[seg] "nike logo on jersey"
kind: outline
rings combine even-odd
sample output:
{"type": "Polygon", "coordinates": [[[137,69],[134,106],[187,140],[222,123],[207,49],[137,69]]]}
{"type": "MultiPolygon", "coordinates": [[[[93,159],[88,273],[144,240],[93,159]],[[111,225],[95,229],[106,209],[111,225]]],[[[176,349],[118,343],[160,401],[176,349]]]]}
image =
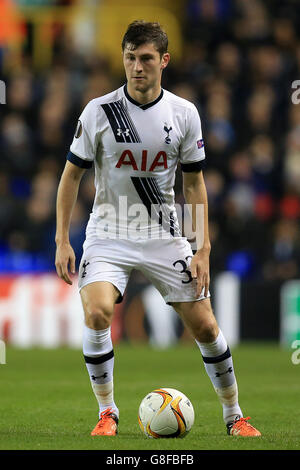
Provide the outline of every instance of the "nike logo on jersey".
{"type": "Polygon", "coordinates": [[[167,155],[165,151],[159,151],[154,158],[148,157],[148,150],[142,150],[142,156],[134,156],[131,150],[128,149],[123,151],[116,165],[116,168],[119,168],[124,165],[131,166],[133,170],[138,171],[138,170],[143,171],[154,171],[156,167],[163,166],[166,170],[168,167],[167,155]]]}

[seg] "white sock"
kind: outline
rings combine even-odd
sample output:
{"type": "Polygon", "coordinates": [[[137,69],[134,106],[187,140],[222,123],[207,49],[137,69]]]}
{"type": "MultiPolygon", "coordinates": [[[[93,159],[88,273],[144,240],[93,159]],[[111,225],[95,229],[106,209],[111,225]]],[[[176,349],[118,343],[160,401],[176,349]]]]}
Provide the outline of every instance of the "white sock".
{"type": "Polygon", "coordinates": [[[84,325],[83,334],[83,353],[87,369],[90,377],[92,388],[99,405],[99,417],[101,412],[111,407],[113,412],[119,417],[119,411],[114,401],[113,373],[114,363],[114,353],[111,338],[111,331],[110,327],[103,330],[94,330],[84,325]]]}
{"type": "Polygon", "coordinates": [[[233,421],[238,417],[242,417],[243,415],[238,402],[238,389],[234,372],[232,357],[229,348],[221,330],[219,330],[219,333],[215,341],[208,343],[202,343],[196,340],[195,340],[201,352],[205,368],[208,375],[218,396],[223,408],[223,418],[226,424],[233,421]]]}

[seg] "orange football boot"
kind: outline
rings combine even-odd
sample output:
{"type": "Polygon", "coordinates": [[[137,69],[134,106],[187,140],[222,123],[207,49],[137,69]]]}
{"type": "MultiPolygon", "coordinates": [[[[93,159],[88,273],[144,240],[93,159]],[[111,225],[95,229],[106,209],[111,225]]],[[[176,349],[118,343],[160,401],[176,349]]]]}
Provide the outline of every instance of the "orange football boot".
{"type": "Polygon", "coordinates": [[[245,418],[241,417],[232,423],[227,424],[227,433],[230,435],[235,436],[252,437],[256,437],[261,436],[261,433],[251,425],[247,422],[250,418],[251,417],[247,417],[245,418]]]}
{"type": "Polygon", "coordinates": [[[91,433],[92,436],[113,436],[117,434],[118,430],[118,417],[112,412],[112,408],[108,408],[100,414],[100,418],[97,424],[91,433]]]}

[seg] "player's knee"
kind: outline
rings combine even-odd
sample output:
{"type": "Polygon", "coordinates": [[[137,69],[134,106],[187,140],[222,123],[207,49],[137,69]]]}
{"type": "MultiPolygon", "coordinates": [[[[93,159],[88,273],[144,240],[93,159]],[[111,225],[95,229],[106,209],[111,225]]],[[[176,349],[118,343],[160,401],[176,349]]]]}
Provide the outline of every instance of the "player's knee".
{"type": "Polygon", "coordinates": [[[91,305],[86,308],[85,313],[86,321],[86,325],[90,328],[97,330],[105,329],[109,327],[111,324],[113,313],[113,309],[109,306],[104,305],[100,305],[94,304],[96,305],[91,305]]]}
{"type": "Polygon", "coordinates": [[[195,337],[198,341],[208,343],[215,341],[217,337],[218,333],[218,326],[215,320],[213,319],[208,319],[204,321],[203,321],[194,332],[195,337]]]}

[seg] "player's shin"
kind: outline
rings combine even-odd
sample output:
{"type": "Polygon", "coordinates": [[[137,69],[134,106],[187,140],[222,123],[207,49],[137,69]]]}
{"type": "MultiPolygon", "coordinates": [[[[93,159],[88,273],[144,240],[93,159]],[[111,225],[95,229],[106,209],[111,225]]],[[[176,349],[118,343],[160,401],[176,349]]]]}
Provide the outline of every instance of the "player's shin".
{"type": "Polygon", "coordinates": [[[223,417],[226,424],[235,420],[237,416],[241,417],[243,416],[238,401],[238,389],[234,371],[233,363],[231,353],[226,341],[220,329],[218,336],[214,342],[208,343],[202,343],[196,340],[196,342],[201,352],[205,368],[208,375],[218,396],[223,408],[223,417]]]}
{"type": "Polygon", "coordinates": [[[103,330],[94,330],[84,325],[83,336],[83,353],[86,365],[90,378],[92,388],[99,405],[99,414],[108,408],[112,408],[113,412],[119,417],[119,412],[114,400],[113,374],[114,360],[114,353],[111,338],[111,332],[110,327],[103,330]]]}

